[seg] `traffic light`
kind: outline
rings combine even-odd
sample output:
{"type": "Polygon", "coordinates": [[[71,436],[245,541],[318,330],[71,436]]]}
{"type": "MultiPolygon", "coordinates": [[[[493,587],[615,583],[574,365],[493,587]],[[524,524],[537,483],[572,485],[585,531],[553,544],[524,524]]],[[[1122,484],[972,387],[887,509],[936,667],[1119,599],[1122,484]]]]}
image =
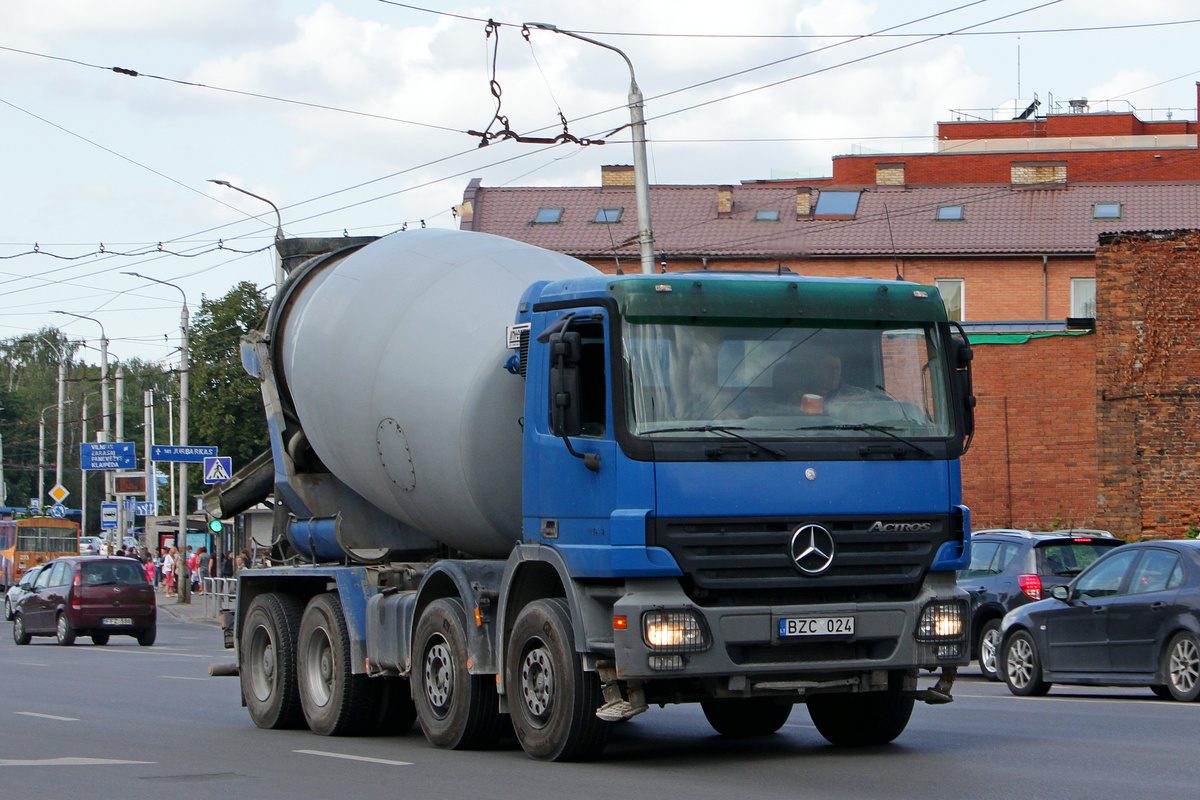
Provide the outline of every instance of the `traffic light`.
{"type": "Polygon", "coordinates": [[[208,530],[213,533],[218,533],[222,532],[224,526],[222,521],[214,517],[210,517],[207,524],[208,530]]]}

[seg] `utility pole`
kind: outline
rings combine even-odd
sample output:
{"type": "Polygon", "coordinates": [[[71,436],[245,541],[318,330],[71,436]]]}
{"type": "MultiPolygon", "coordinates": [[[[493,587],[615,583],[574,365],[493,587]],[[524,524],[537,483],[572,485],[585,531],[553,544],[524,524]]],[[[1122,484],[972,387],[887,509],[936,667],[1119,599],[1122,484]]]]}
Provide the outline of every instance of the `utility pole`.
{"type": "MultiPolygon", "coordinates": [[[[181,316],[180,399],[180,428],[179,443],[181,447],[186,447],[188,443],[189,346],[189,315],[186,294],[182,288],[173,283],[132,272],[123,273],[172,287],[181,292],[183,299],[181,316]]],[[[180,584],[178,588],[178,603],[187,605],[191,603],[190,580],[186,551],[188,505],[187,498],[187,462],[179,462],[178,514],[179,526],[177,540],[177,546],[181,560],[180,577],[180,584]]]]}
{"type": "Polygon", "coordinates": [[[629,104],[633,145],[635,194],[639,232],[638,234],[641,270],[645,274],[655,273],[650,208],[643,97],[637,84],[632,63],[628,56],[619,48],[576,33],[558,28],[552,24],[529,22],[525,26],[549,31],[584,41],[615,52],[623,58],[630,72],[629,104]]]}

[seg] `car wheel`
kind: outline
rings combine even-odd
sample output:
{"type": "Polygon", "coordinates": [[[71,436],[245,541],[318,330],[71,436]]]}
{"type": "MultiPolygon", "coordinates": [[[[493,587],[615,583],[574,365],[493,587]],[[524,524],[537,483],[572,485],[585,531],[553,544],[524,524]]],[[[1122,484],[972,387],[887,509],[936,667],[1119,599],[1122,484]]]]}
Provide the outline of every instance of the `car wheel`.
{"type": "Polygon", "coordinates": [[[1041,696],[1047,693],[1051,685],[1043,680],[1039,654],[1032,636],[1026,631],[1021,630],[1014,633],[1008,638],[1003,648],[1002,666],[1004,679],[1012,693],[1019,696],[1041,696]]]}
{"type": "Polygon", "coordinates": [[[763,736],[775,733],[785,724],[793,709],[794,701],[767,697],[753,698],[720,698],[702,701],[701,705],[704,715],[714,730],[725,736],[734,738],[763,736]]]}
{"type": "Polygon", "coordinates": [[[90,637],[94,645],[99,646],[103,646],[108,644],[110,639],[110,634],[106,633],[95,633],[90,637]]]}
{"type": "Polygon", "coordinates": [[[13,618],[13,613],[10,599],[6,595],[4,602],[5,621],[11,621],[13,618]]]}
{"type": "Polygon", "coordinates": [[[156,640],[156,627],[151,627],[153,628],[144,629],[135,634],[135,637],[139,645],[145,647],[152,646],[156,640]]]}
{"type": "Polygon", "coordinates": [[[15,644],[20,645],[28,645],[31,640],[31,636],[26,630],[23,618],[20,614],[14,616],[13,625],[13,636],[15,644]]]}
{"type": "Polygon", "coordinates": [[[1170,641],[1163,656],[1163,672],[1167,680],[1166,685],[1172,699],[1183,702],[1193,702],[1200,696],[1200,643],[1195,635],[1187,631],[1180,631],[1170,641]]]}
{"type": "Polygon", "coordinates": [[[61,646],[72,646],[75,642],[77,635],[75,629],[71,626],[64,613],[59,613],[57,617],[56,626],[56,637],[57,643],[61,646]]]}
{"type": "Polygon", "coordinates": [[[978,663],[983,676],[990,681],[998,681],[1002,679],[999,672],[998,657],[1001,643],[1000,620],[992,618],[982,626],[977,640],[978,654],[978,663]]]}

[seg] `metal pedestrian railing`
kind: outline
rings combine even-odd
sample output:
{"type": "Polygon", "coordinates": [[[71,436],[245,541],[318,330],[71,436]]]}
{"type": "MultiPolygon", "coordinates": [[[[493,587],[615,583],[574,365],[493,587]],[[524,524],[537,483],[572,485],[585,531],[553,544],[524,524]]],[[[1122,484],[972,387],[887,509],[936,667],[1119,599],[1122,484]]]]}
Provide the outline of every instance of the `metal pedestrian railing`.
{"type": "Polygon", "coordinates": [[[202,582],[202,589],[206,616],[216,617],[221,609],[234,607],[236,599],[237,585],[237,578],[204,578],[202,582]]]}

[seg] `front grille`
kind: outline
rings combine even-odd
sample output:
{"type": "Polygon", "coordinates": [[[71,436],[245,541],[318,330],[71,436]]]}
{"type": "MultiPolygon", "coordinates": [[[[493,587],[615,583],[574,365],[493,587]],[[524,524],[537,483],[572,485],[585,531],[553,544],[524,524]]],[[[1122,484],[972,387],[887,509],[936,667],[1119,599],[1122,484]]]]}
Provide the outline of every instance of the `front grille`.
{"type": "Polygon", "coordinates": [[[739,665],[757,665],[857,661],[882,661],[891,657],[896,650],[897,638],[888,638],[848,642],[812,642],[769,645],[727,645],[727,652],[732,662],[739,665]]]}
{"type": "Polygon", "coordinates": [[[796,519],[657,519],[652,531],[653,544],[671,551],[685,574],[689,595],[701,605],[894,601],[911,600],[917,594],[939,546],[952,535],[950,517],[835,517],[796,519]],[[831,533],[836,550],[831,567],[818,576],[806,575],[797,569],[789,552],[792,536],[799,526],[816,523],[831,533]],[[929,525],[927,530],[881,530],[878,522],[897,527],[929,525]]]}

